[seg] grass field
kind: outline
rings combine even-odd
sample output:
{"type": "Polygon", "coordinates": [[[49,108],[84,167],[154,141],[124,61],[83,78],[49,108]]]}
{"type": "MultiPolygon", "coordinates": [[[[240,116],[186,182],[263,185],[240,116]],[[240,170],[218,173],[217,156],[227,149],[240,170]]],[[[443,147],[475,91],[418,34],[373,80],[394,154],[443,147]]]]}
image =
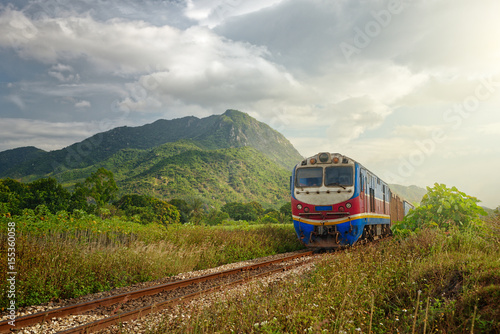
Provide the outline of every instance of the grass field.
{"type": "Polygon", "coordinates": [[[426,230],[403,240],[394,239],[380,244],[363,246],[344,251],[340,254],[327,254],[313,272],[304,277],[296,277],[281,284],[257,288],[251,293],[214,304],[208,307],[201,306],[193,310],[189,323],[178,317],[159,328],[151,329],[152,333],[367,333],[500,333],[500,248],[498,223],[489,226],[480,234],[455,231],[444,233],[437,230],[426,230]]]}
{"type": "MultiPolygon", "coordinates": [[[[286,282],[265,287],[257,285],[252,293],[222,301],[207,307],[197,306],[189,322],[174,320],[152,329],[152,333],[356,333],[500,333],[500,223],[497,216],[478,231],[453,229],[447,233],[438,229],[424,230],[405,238],[397,238],[381,243],[357,247],[334,254],[326,254],[313,272],[303,277],[294,277],[286,282]]],[[[198,226],[186,225],[144,225],[123,221],[116,218],[104,220],[92,215],[38,214],[27,212],[24,216],[0,217],[2,225],[0,250],[2,261],[7,262],[7,225],[15,223],[15,243],[17,279],[16,286],[16,306],[39,304],[63,298],[70,298],[176,274],[301,248],[291,225],[198,226]]],[[[6,307],[5,291],[7,286],[2,283],[2,308],[6,307]]],[[[6,282],[5,271],[0,272],[0,282],[6,282]]]]}
{"type": "MultiPolygon", "coordinates": [[[[55,215],[49,214],[42,215],[28,214],[21,216],[0,218],[2,227],[0,250],[2,263],[7,264],[7,227],[9,223],[15,223],[15,268],[18,273],[16,280],[16,303],[18,307],[45,303],[54,300],[77,297],[83,295],[174,275],[183,272],[208,268],[230,263],[278,253],[291,251],[301,248],[291,225],[244,226],[231,228],[181,225],[164,226],[151,224],[145,225],[123,221],[116,218],[103,220],[95,216],[82,213],[78,218],[64,214],[55,215]]],[[[0,308],[5,308],[9,300],[6,296],[7,286],[6,276],[8,271],[1,270],[0,275],[1,299],[0,308]]]]}

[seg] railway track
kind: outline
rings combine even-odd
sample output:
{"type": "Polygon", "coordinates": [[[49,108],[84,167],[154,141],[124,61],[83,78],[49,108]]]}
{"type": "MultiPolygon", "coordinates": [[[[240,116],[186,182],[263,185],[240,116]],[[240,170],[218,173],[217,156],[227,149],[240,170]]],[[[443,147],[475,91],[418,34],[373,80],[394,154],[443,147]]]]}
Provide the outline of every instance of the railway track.
{"type": "Polygon", "coordinates": [[[58,333],[91,333],[108,327],[112,325],[139,318],[153,312],[185,302],[198,297],[227,287],[245,283],[255,278],[270,275],[274,273],[290,269],[311,261],[292,261],[304,257],[311,256],[314,251],[306,251],[284,257],[201,276],[141,289],[77,304],[40,312],[17,318],[15,322],[15,327],[10,326],[7,321],[0,322],[0,333],[12,333],[34,325],[44,332],[51,322],[60,322],[65,319],[79,315],[88,315],[100,319],[70,328],[61,329],[58,333]]]}

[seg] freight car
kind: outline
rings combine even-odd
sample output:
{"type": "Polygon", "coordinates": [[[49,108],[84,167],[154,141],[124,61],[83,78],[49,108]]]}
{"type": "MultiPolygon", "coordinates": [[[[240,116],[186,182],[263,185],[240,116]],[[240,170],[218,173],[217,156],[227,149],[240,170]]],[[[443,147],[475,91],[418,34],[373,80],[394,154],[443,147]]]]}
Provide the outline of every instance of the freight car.
{"type": "Polygon", "coordinates": [[[300,241],[308,247],[327,248],[338,248],[371,241],[391,235],[391,221],[397,221],[402,219],[405,213],[405,203],[398,197],[393,195],[388,185],[373,173],[354,160],[338,153],[321,152],[302,161],[294,167],[290,183],[293,221],[295,230],[300,241]]]}

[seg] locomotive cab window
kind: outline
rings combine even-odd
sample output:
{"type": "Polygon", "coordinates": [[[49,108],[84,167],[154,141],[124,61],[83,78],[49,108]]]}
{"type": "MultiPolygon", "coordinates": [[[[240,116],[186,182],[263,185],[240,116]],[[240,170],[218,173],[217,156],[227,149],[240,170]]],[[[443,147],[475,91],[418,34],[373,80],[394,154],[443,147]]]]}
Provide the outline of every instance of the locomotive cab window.
{"type": "Polygon", "coordinates": [[[350,166],[334,166],[332,167],[327,167],[325,170],[325,186],[353,186],[353,168],[350,166]]]}
{"type": "Polygon", "coordinates": [[[297,169],[296,174],[296,185],[300,187],[318,187],[322,185],[323,175],[323,167],[316,167],[314,168],[301,168],[297,169]]]}

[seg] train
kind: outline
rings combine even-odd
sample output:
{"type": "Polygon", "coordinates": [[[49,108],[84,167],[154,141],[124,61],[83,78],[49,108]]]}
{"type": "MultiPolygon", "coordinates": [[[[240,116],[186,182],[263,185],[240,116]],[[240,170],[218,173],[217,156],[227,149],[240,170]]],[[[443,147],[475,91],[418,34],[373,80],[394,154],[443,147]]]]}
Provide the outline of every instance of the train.
{"type": "Polygon", "coordinates": [[[380,239],[391,235],[391,222],[402,220],[404,216],[413,206],[408,202],[393,194],[388,184],[355,160],[339,153],[320,152],[299,162],[293,169],[290,184],[293,223],[298,238],[306,247],[327,249],[347,247],[380,239]]]}

